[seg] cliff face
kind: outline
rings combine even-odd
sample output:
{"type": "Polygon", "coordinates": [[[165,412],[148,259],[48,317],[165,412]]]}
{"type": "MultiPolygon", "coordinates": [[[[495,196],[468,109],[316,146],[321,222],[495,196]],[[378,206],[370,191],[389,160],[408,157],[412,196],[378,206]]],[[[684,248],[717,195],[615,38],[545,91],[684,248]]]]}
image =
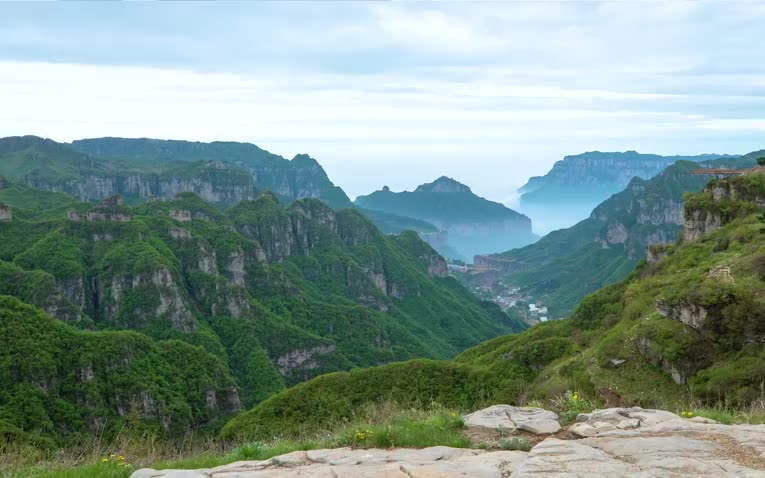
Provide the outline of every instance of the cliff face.
{"type": "MultiPolygon", "coordinates": [[[[250,177],[249,186],[262,190],[270,190],[282,197],[292,200],[307,198],[320,198],[335,208],[348,207],[351,203],[343,191],[332,183],[319,163],[308,155],[300,154],[289,160],[248,143],[222,142],[205,143],[171,140],[112,138],[94,138],[74,141],[71,146],[76,150],[94,156],[120,160],[132,164],[194,162],[216,161],[228,168],[247,173],[250,177]]],[[[160,196],[170,197],[181,191],[195,192],[207,200],[229,204],[254,197],[248,190],[236,190],[231,184],[228,189],[206,193],[202,184],[168,184],[167,187],[176,189],[160,196]]],[[[211,187],[220,188],[220,181],[213,181],[211,187]]]]}
{"type": "Polygon", "coordinates": [[[477,254],[492,252],[527,244],[535,239],[531,229],[531,222],[529,218],[510,209],[501,204],[484,199],[472,193],[469,187],[447,177],[442,177],[433,182],[419,186],[412,192],[392,192],[387,187],[370,195],[357,198],[355,202],[360,207],[375,211],[418,219],[434,225],[437,229],[448,232],[448,244],[460,257],[470,260],[477,254]]]}
{"type": "MultiPolygon", "coordinates": [[[[714,160],[729,155],[706,154],[694,156],[663,156],[651,154],[641,154],[634,151],[618,152],[600,152],[596,151],[566,157],[561,161],[556,162],[551,170],[544,176],[532,177],[519,191],[522,195],[522,201],[557,201],[563,194],[572,199],[579,197],[584,198],[621,191],[634,178],[648,179],[656,175],[669,166],[680,160],[697,162],[714,160]]],[[[600,200],[607,199],[603,195],[600,200]]]]}
{"type": "Polygon", "coordinates": [[[650,179],[677,161],[703,162],[729,156],[707,154],[695,156],[662,156],[629,151],[616,153],[600,152],[592,152],[566,157],[561,161],[556,162],[552,169],[544,176],[531,178],[527,184],[520,188],[520,210],[533,218],[541,231],[548,231],[570,226],[587,217],[593,208],[613,195],[628,187],[633,178],[650,179]]]}
{"type": "MultiPolygon", "coordinates": [[[[447,275],[446,261],[412,231],[386,236],[354,208],[335,211],[319,199],[302,199],[283,207],[275,193],[269,192],[222,210],[189,192],[170,200],[155,200],[130,208],[120,195],[110,196],[97,206],[69,201],[65,210],[56,202],[47,214],[37,211],[34,221],[26,221],[29,195],[10,205],[19,213],[0,224],[0,294],[10,295],[42,309],[50,316],[83,330],[135,331],[147,340],[179,340],[219,361],[238,386],[232,390],[226,383],[196,385],[209,409],[217,413],[199,415],[193,422],[197,426],[240,403],[250,406],[289,385],[328,372],[418,357],[447,358],[465,347],[515,327],[510,318],[491,311],[447,275]]],[[[136,414],[146,420],[170,420],[168,427],[179,423],[177,414],[167,418],[162,411],[167,397],[161,383],[114,393],[107,387],[94,396],[94,421],[136,414]],[[101,400],[111,405],[98,408],[101,400]]],[[[99,377],[104,371],[95,365],[83,375],[99,377]]],[[[51,375],[45,375],[47,390],[57,390],[51,375]]],[[[46,191],[36,197],[55,200],[60,196],[46,191]]],[[[18,197],[16,189],[10,195],[0,189],[2,199],[18,197]]],[[[194,403],[199,397],[190,395],[183,399],[194,403]]]]}
{"type": "Polygon", "coordinates": [[[707,234],[715,231],[735,218],[765,206],[765,167],[762,170],[739,176],[735,176],[722,180],[714,180],[707,184],[702,193],[690,197],[685,206],[684,238],[687,242],[697,240],[707,234]]]}

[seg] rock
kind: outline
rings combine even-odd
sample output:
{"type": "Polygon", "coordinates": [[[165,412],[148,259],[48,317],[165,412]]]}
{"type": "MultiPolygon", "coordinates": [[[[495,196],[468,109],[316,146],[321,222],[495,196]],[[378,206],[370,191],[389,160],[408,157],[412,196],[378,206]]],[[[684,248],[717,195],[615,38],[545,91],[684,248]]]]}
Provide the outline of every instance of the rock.
{"type": "Polygon", "coordinates": [[[682,420],[679,416],[673,413],[660,410],[644,409],[636,407],[630,408],[619,408],[599,409],[587,414],[579,414],[577,417],[577,423],[586,423],[597,428],[597,424],[612,424],[615,428],[627,419],[633,428],[641,426],[649,426],[673,420],[682,420]]]}
{"type": "Polygon", "coordinates": [[[557,414],[540,408],[528,407],[515,407],[508,405],[495,405],[485,409],[479,410],[463,417],[464,422],[467,427],[485,428],[495,430],[500,428],[511,432],[517,429],[526,431],[536,434],[553,434],[560,430],[557,414]]]}
{"type": "Polygon", "coordinates": [[[518,451],[490,451],[437,447],[419,450],[407,449],[386,450],[345,448],[325,450],[298,451],[263,461],[239,462],[211,469],[191,470],[158,470],[142,469],[135,472],[130,478],[222,478],[226,477],[253,478],[281,478],[304,477],[329,478],[458,478],[500,478],[509,476],[526,457],[526,453],[518,451]]]}
{"type": "Polygon", "coordinates": [[[693,423],[710,424],[717,424],[718,422],[712,419],[710,419],[705,417],[697,416],[696,416],[689,419],[688,420],[688,421],[693,423]]]}
{"type": "Polygon", "coordinates": [[[617,367],[625,363],[627,361],[624,359],[617,359],[613,358],[609,360],[610,364],[614,367],[617,367]]]}
{"type": "Polygon", "coordinates": [[[13,218],[12,209],[4,203],[0,203],[0,222],[10,222],[13,218]]]}

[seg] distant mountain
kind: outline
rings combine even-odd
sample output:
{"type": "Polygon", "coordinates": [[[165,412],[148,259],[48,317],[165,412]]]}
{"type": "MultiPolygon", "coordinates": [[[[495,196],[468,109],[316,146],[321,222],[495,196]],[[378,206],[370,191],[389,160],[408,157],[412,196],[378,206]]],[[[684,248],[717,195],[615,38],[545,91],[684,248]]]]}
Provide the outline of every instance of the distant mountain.
{"type": "Polygon", "coordinates": [[[506,284],[517,286],[545,304],[554,318],[568,315],[583,297],[599,288],[623,279],[645,254],[647,245],[673,243],[683,227],[683,194],[687,192],[699,192],[710,178],[691,174],[694,169],[714,167],[750,167],[763,152],[759,151],[737,158],[726,158],[698,163],[687,161],[678,161],[651,179],[632,178],[624,191],[614,195],[596,207],[588,218],[569,228],[555,231],[547,235],[534,244],[500,254],[478,257],[476,263],[507,273],[506,284]]]}
{"type": "Polygon", "coordinates": [[[350,206],[351,202],[345,193],[331,182],[318,162],[306,154],[298,154],[291,161],[249,143],[229,142],[214,142],[208,143],[174,140],[115,138],[108,137],[73,141],[71,147],[75,150],[95,156],[113,159],[127,160],[134,164],[155,164],[181,161],[188,162],[202,162],[217,161],[227,163],[232,163],[252,176],[255,186],[260,190],[271,190],[279,196],[293,200],[305,198],[320,198],[335,208],[350,206]]]}
{"type": "Polygon", "coordinates": [[[195,143],[180,141],[110,138],[77,141],[69,145],[33,136],[0,138],[0,175],[40,189],[65,192],[82,201],[97,201],[114,194],[122,194],[130,204],[156,198],[168,198],[182,192],[194,192],[210,202],[226,205],[253,198],[261,191],[271,190],[286,201],[309,197],[319,198],[336,208],[351,206],[351,202],[340,188],[333,185],[320,165],[307,155],[299,155],[290,161],[245,143],[195,143]]]}
{"type": "Polygon", "coordinates": [[[612,195],[623,190],[634,177],[649,179],[677,161],[689,161],[696,162],[735,157],[730,155],[706,154],[691,156],[663,156],[652,154],[642,154],[634,151],[618,152],[603,152],[595,151],[566,157],[561,161],[556,162],[551,170],[544,176],[531,177],[527,183],[517,191],[520,193],[520,210],[533,217],[537,232],[545,232],[562,227],[566,227],[587,216],[595,206],[612,195]]]}
{"type": "Polygon", "coordinates": [[[499,203],[487,200],[474,194],[469,187],[450,178],[441,177],[433,182],[418,186],[414,191],[393,192],[387,187],[366,196],[359,196],[354,204],[365,209],[418,219],[432,224],[448,234],[448,243],[462,259],[472,260],[474,255],[516,247],[533,242],[536,238],[531,231],[531,222],[529,218],[510,209],[499,203]]]}

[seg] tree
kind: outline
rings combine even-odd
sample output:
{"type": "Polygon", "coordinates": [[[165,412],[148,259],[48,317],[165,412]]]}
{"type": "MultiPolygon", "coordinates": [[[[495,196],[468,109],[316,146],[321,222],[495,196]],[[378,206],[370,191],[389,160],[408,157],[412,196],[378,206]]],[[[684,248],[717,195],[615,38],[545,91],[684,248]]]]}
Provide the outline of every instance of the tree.
{"type": "Polygon", "coordinates": [[[765,166],[765,157],[761,157],[756,160],[758,165],[761,166],[765,166]]]}

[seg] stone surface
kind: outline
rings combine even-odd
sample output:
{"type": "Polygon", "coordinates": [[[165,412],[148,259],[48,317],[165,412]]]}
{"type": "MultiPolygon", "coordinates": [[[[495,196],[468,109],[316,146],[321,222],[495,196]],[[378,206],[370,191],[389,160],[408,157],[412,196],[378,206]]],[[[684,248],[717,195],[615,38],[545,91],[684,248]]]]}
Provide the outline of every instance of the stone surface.
{"type": "MultiPolygon", "coordinates": [[[[545,438],[527,453],[519,451],[490,451],[436,447],[419,450],[407,449],[385,450],[353,450],[348,448],[294,452],[265,461],[241,462],[206,470],[137,470],[131,478],[294,478],[299,477],[356,478],[450,478],[454,477],[541,478],[688,478],[695,477],[748,478],[765,477],[765,425],[721,425],[706,419],[684,419],[670,412],[637,408],[612,408],[581,415],[565,436],[577,437],[573,430],[580,430],[586,438],[576,439],[545,438]]],[[[487,426],[511,422],[512,407],[500,404],[467,416],[487,426]]],[[[540,415],[536,410],[522,409],[527,416],[540,415]]]]}
{"type": "Polygon", "coordinates": [[[517,430],[521,430],[536,434],[552,434],[557,432],[561,429],[557,414],[540,408],[528,407],[516,407],[508,405],[495,405],[490,407],[477,411],[463,417],[466,427],[484,428],[494,430],[501,429],[511,432],[517,430]]]}
{"type": "Polygon", "coordinates": [[[144,469],[136,471],[131,478],[272,478],[312,477],[321,478],[467,478],[500,478],[509,476],[526,457],[526,453],[518,451],[489,451],[450,448],[446,447],[433,447],[420,450],[412,449],[379,450],[375,449],[362,449],[354,450],[347,448],[328,450],[298,451],[263,461],[239,462],[211,469],[189,470],[156,470],[144,469]]]}

